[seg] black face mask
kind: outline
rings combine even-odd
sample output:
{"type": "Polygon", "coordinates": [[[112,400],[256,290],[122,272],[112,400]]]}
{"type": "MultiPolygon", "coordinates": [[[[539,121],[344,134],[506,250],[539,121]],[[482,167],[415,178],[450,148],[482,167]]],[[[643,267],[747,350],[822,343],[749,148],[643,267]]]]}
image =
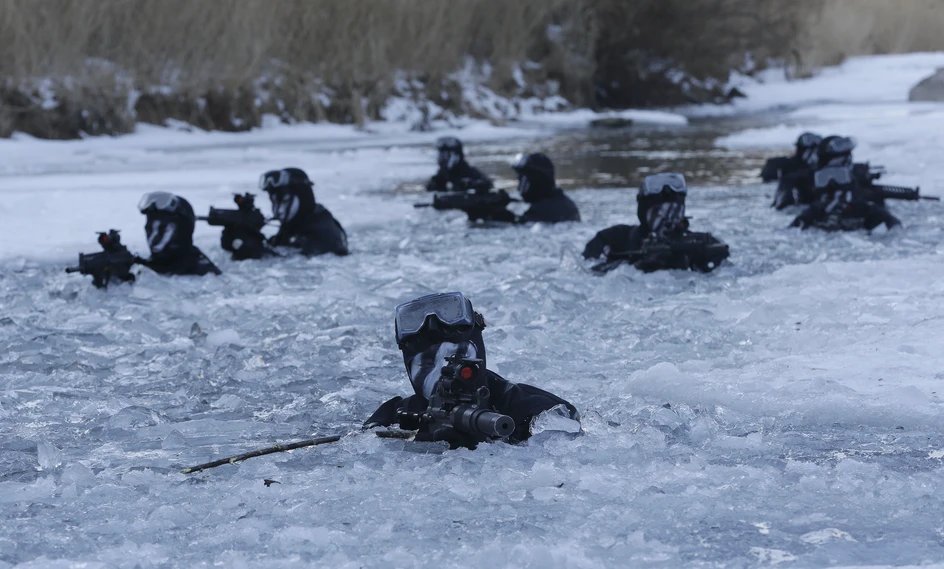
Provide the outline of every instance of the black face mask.
{"type": "Polygon", "coordinates": [[[416,393],[428,399],[434,393],[436,384],[440,378],[441,370],[446,363],[446,358],[454,354],[458,354],[463,357],[483,359],[484,354],[470,340],[457,343],[447,342],[431,345],[424,350],[414,355],[407,361],[405,356],[405,363],[409,377],[416,393]]]}
{"type": "Polygon", "coordinates": [[[457,167],[462,160],[462,156],[459,152],[444,149],[439,151],[437,161],[440,168],[450,171],[457,167]]]}
{"type": "Polygon", "coordinates": [[[522,197],[526,199],[526,198],[532,187],[530,179],[525,174],[519,174],[518,181],[517,190],[522,197]]]}
{"type": "Polygon", "coordinates": [[[284,224],[290,222],[296,218],[300,210],[300,200],[298,196],[291,192],[287,191],[272,191],[270,195],[273,217],[284,224]]]}
{"type": "Polygon", "coordinates": [[[426,341],[408,342],[402,349],[405,367],[416,393],[428,398],[432,393],[448,356],[458,353],[465,357],[471,357],[481,359],[486,364],[486,353],[481,328],[475,327],[463,334],[450,334],[448,339],[441,338],[435,339],[431,338],[432,334],[426,336],[426,341]]]}
{"type": "Polygon", "coordinates": [[[157,257],[174,255],[189,248],[192,244],[192,228],[187,227],[185,221],[174,215],[148,214],[145,227],[146,235],[151,255],[157,257]]]}
{"type": "Polygon", "coordinates": [[[668,191],[664,191],[654,195],[640,195],[637,199],[637,216],[643,228],[648,232],[663,235],[676,229],[684,223],[685,215],[685,194],[668,191]]]}

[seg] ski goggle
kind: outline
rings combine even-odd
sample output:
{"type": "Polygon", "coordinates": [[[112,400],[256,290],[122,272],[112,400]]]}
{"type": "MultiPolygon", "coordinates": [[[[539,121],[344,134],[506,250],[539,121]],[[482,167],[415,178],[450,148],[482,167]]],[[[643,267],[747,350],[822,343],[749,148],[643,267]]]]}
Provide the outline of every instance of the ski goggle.
{"type": "Polygon", "coordinates": [[[260,176],[259,185],[259,189],[265,191],[271,191],[275,189],[285,187],[296,184],[314,185],[303,173],[300,175],[295,175],[288,169],[268,171],[260,176]]]}
{"type": "Polygon", "coordinates": [[[833,166],[820,169],[814,173],[814,184],[816,188],[827,188],[832,184],[844,186],[852,183],[853,179],[851,167],[845,166],[833,166]]]}
{"type": "Polygon", "coordinates": [[[291,177],[290,173],[284,170],[268,171],[261,175],[259,182],[259,189],[266,191],[276,188],[290,185],[291,177]]]}
{"type": "Polygon", "coordinates": [[[685,179],[683,175],[678,173],[661,173],[647,176],[643,181],[640,187],[640,195],[658,195],[666,188],[673,192],[681,194],[687,194],[687,187],[685,179]]]}
{"type": "Polygon", "coordinates": [[[172,213],[176,212],[181,199],[173,194],[166,192],[151,192],[143,196],[139,202],[138,206],[139,210],[143,213],[154,210],[172,213]]]}
{"type": "Polygon", "coordinates": [[[476,315],[469,300],[459,291],[449,293],[441,293],[424,296],[397,306],[395,310],[396,339],[399,343],[423,330],[429,318],[435,318],[441,324],[448,327],[473,327],[476,323],[476,315]]]}

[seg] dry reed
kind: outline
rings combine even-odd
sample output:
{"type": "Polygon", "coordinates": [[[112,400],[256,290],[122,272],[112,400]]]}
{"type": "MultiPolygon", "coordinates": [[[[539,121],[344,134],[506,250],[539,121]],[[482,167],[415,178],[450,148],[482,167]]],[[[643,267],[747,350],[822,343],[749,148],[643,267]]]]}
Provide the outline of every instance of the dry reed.
{"type": "Polygon", "coordinates": [[[0,0],[0,137],[18,127],[42,136],[69,137],[85,132],[124,132],[138,120],[158,122],[175,117],[205,128],[240,129],[257,125],[261,113],[272,112],[287,120],[331,120],[356,123],[375,116],[394,89],[398,75],[418,80],[418,96],[462,112],[461,96],[449,77],[470,59],[491,65],[490,87],[501,93],[524,95],[530,87],[554,84],[574,104],[604,106],[670,104],[723,97],[720,87],[731,69],[751,70],[753,63],[789,55],[804,70],[852,53],[942,47],[936,31],[944,21],[933,0],[627,0],[0,0]],[[527,71],[525,89],[515,81],[515,69],[527,71]],[[47,104],[52,93],[57,105],[47,104]]]}

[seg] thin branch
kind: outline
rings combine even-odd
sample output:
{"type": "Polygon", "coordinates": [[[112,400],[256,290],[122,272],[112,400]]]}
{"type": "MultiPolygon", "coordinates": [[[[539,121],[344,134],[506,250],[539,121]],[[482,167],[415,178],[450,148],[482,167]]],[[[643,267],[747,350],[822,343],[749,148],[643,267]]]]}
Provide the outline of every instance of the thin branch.
{"type": "MultiPolygon", "coordinates": [[[[338,441],[348,435],[340,434],[309,439],[285,444],[279,444],[216,460],[182,469],[181,473],[190,474],[228,464],[234,463],[255,457],[307,447],[333,443],[338,441]]],[[[413,432],[396,430],[387,430],[374,433],[379,437],[384,438],[409,439],[413,436],[413,432]]]]}

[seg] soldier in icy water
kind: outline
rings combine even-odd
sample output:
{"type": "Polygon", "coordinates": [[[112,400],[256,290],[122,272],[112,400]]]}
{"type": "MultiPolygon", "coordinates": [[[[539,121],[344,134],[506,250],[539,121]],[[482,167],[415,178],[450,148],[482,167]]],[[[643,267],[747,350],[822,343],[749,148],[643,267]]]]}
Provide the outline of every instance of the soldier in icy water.
{"type": "Polygon", "coordinates": [[[477,443],[493,440],[522,441],[531,436],[532,419],[551,409],[558,419],[570,422],[579,430],[579,414],[572,404],[557,396],[529,385],[511,383],[486,368],[486,354],[482,331],[486,327],[482,315],[474,311],[471,302],[460,292],[427,295],[397,306],[395,312],[395,334],[414,393],[406,398],[397,396],[381,405],[364,424],[369,427],[399,424],[401,428],[418,431],[417,440],[444,440],[453,448],[462,447],[474,448],[477,443]]]}
{"type": "Polygon", "coordinates": [[[437,209],[460,209],[466,213],[470,221],[477,220],[523,224],[536,222],[551,223],[574,221],[580,221],[579,211],[575,203],[557,186],[553,162],[543,153],[521,154],[512,166],[518,177],[517,189],[523,201],[531,206],[522,214],[518,215],[507,209],[507,205],[514,200],[503,190],[493,193],[480,193],[454,196],[450,195],[438,196],[431,206],[437,209]]]}
{"type": "Polygon", "coordinates": [[[490,190],[493,186],[492,181],[479,170],[471,166],[465,159],[462,143],[457,138],[449,136],[439,138],[436,142],[438,171],[428,182],[426,186],[427,191],[441,192],[456,191],[467,191],[471,190],[483,192],[490,190]]]}
{"type": "Polygon", "coordinates": [[[196,220],[194,211],[188,201],[181,197],[167,192],[154,192],[143,195],[139,203],[139,209],[146,217],[145,231],[151,255],[149,259],[135,258],[136,262],[146,266],[158,273],[168,275],[192,275],[221,274],[220,270],[211,262],[207,256],[194,245],[192,238],[196,220]]]}
{"type": "Polygon", "coordinates": [[[677,173],[662,173],[648,176],[643,180],[637,195],[637,216],[640,225],[616,225],[600,231],[587,244],[582,256],[587,259],[605,258],[591,269],[596,272],[605,273],[624,263],[631,264],[637,269],[648,272],[664,269],[680,269],[707,272],[717,267],[729,255],[728,246],[710,234],[690,231],[688,219],[685,215],[685,203],[687,187],[684,175],[677,173]]]}
{"type": "Polygon", "coordinates": [[[297,248],[306,256],[312,256],[330,253],[341,256],[349,253],[346,233],[340,224],[325,207],[317,203],[312,188],[313,184],[303,170],[296,168],[283,168],[285,169],[268,171],[261,176],[259,187],[268,193],[272,204],[273,215],[281,224],[277,233],[269,239],[269,244],[275,246],[285,246],[297,248]]]}
{"type": "Polygon", "coordinates": [[[778,186],[773,199],[772,207],[779,210],[794,205],[805,205],[811,203],[814,199],[813,176],[818,164],[818,147],[823,138],[813,133],[807,132],[800,135],[795,144],[795,152],[793,156],[772,159],[768,160],[761,174],[763,181],[778,181],[778,186]]]}
{"type": "Polygon", "coordinates": [[[855,144],[849,137],[829,136],[822,140],[818,148],[819,164],[813,176],[814,201],[792,222],[792,226],[804,229],[814,227],[830,231],[866,229],[870,231],[883,224],[889,229],[900,226],[901,222],[889,212],[884,203],[884,199],[897,199],[914,200],[921,199],[917,189],[894,186],[877,185],[873,182],[880,174],[871,171],[867,163],[854,164],[852,154],[855,144]]]}

